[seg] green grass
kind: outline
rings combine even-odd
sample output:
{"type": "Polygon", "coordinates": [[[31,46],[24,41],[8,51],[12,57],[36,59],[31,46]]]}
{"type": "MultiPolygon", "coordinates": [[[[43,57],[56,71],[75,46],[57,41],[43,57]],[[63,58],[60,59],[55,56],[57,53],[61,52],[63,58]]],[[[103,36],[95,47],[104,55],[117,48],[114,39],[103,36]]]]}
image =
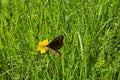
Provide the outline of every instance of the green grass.
{"type": "Polygon", "coordinates": [[[85,0],[80,0],[82,1],[76,0],[37,0],[1,0],[0,10],[0,21],[1,19],[0,26],[0,80],[120,80],[120,4],[120,0],[85,0]],[[60,50],[62,57],[58,58],[53,53],[49,51],[44,55],[37,52],[36,47],[40,41],[47,39],[51,40],[59,35],[64,35],[64,46],[60,50]]]}

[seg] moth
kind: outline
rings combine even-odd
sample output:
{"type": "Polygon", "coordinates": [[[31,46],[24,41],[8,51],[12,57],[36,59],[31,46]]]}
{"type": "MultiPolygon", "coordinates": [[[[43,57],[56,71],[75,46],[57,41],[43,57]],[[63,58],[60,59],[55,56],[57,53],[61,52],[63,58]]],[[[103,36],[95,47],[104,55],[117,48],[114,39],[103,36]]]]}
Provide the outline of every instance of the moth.
{"type": "Polygon", "coordinates": [[[59,36],[54,39],[47,45],[45,46],[48,47],[50,51],[51,51],[58,57],[62,56],[60,55],[62,54],[58,51],[61,47],[62,49],[63,43],[63,39],[64,39],[63,35],[61,35],[59,36]]]}

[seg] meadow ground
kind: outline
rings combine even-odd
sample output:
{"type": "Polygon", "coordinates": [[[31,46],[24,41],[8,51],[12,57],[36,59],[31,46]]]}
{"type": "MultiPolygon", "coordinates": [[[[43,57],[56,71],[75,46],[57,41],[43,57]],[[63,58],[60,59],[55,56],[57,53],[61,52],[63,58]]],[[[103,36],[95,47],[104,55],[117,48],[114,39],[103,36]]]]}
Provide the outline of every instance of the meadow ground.
{"type": "Polygon", "coordinates": [[[1,19],[0,26],[0,80],[58,80],[120,80],[120,0],[62,0],[1,0],[0,10],[0,21],[1,19]],[[39,42],[49,38],[49,41],[60,35],[64,35],[64,43],[63,47],[59,50],[63,56],[57,58],[51,51],[47,51],[45,54],[41,54],[41,53],[37,51],[37,46],[39,42]]]}

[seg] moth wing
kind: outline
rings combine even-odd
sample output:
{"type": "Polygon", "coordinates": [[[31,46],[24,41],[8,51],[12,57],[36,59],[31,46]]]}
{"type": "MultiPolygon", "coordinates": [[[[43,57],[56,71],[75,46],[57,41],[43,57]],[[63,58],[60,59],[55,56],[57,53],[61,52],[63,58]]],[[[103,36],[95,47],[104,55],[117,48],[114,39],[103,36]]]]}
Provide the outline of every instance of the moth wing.
{"type": "Polygon", "coordinates": [[[49,48],[54,49],[52,50],[57,50],[61,48],[63,45],[63,36],[61,36],[63,35],[59,36],[52,40],[47,46],[49,48]]]}
{"type": "Polygon", "coordinates": [[[60,57],[61,55],[61,53],[57,51],[50,48],[48,49],[53,52],[57,57],[60,57]]]}

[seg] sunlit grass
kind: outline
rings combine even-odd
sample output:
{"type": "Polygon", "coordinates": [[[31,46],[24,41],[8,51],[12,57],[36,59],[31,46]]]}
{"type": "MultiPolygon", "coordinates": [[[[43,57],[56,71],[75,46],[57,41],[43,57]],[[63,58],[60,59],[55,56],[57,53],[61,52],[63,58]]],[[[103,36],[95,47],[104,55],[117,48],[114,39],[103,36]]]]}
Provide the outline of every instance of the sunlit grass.
{"type": "Polygon", "coordinates": [[[44,80],[48,79],[61,80],[115,80],[120,79],[120,10],[119,6],[120,0],[113,0],[115,1],[110,0],[106,1],[107,0],[97,1],[92,0],[86,1],[77,1],[73,0],[67,1],[62,0],[60,1],[51,1],[47,0],[45,1],[37,0],[39,1],[33,0],[18,0],[20,1],[14,0],[1,0],[1,7],[0,18],[1,22],[0,27],[0,80],[8,80],[15,79],[19,80],[23,79],[28,80],[40,80],[40,79],[44,80]],[[57,58],[52,52],[48,51],[44,55],[37,51],[37,46],[40,41],[47,39],[51,40],[60,35],[64,35],[64,44],[60,51],[63,57],[57,58]]]}

